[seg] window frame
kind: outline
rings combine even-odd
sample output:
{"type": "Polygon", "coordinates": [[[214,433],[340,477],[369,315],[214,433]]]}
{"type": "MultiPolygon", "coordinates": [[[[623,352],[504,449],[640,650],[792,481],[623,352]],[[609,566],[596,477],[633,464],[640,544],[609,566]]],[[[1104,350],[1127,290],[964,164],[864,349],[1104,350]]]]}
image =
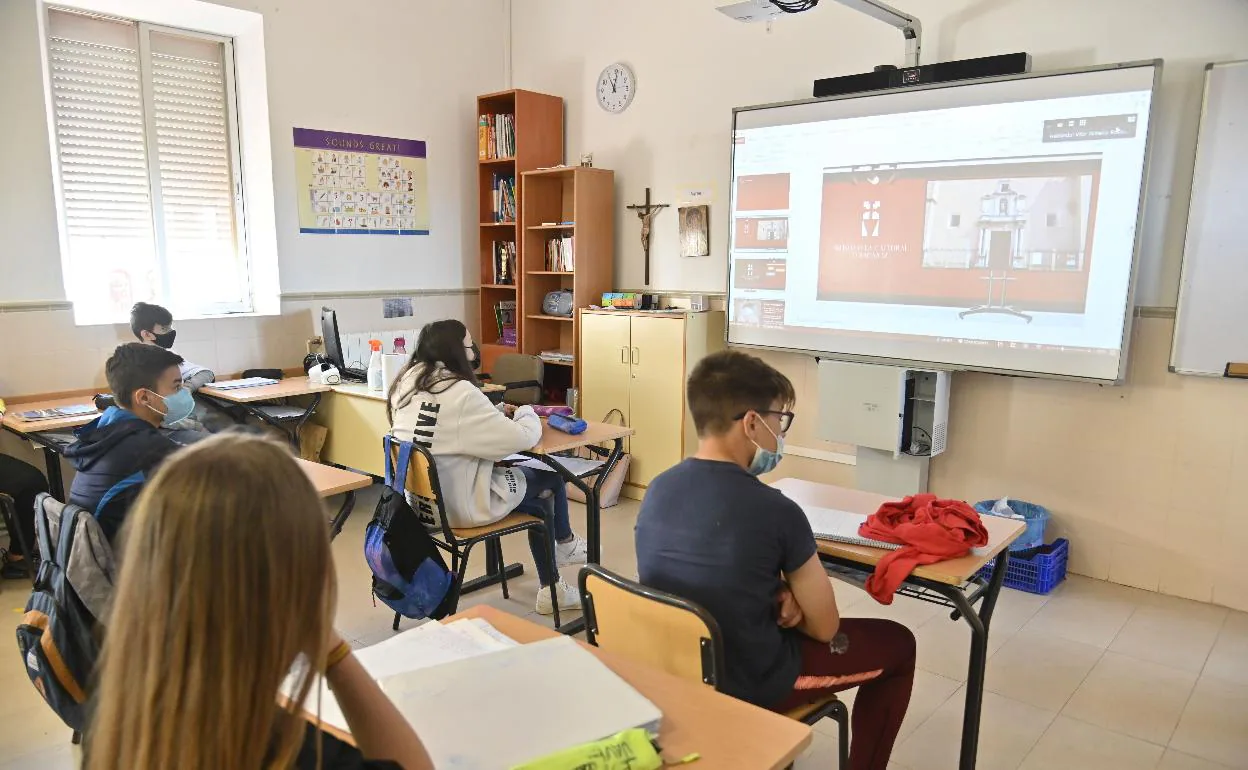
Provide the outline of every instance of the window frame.
{"type": "MultiPolygon", "coordinates": [[[[70,263],[58,136],[51,84],[48,9],[75,12],[171,30],[174,34],[229,39],[232,65],[223,68],[231,82],[230,125],[234,172],[235,234],[249,290],[244,296],[250,307],[244,311],[204,305],[193,309],[170,306],[176,320],[241,316],[272,316],[281,314],[281,297],[273,153],[267,76],[237,78],[238,71],[267,73],[263,14],[201,0],[26,0],[37,5],[46,118],[63,278],[68,292],[70,263]]],[[[108,325],[113,322],[75,319],[77,325],[108,325]]]]}
{"type": "MultiPolygon", "coordinates": [[[[233,38],[136,20],[132,20],[138,31],[140,71],[144,104],[145,144],[147,149],[149,186],[153,213],[153,228],[162,293],[162,304],[170,303],[172,295],[169,275],[164,204],[160,173],[159,144],[156,128],[155,102],[154,72],[151,36],[153,32],[208,41],[222,45],[222,66],[225,94],[228,146],[231,175],[231,194],[233,206],[233,239],[235,246],[242,300],[234,303],[209,303],[194,308],[200,315],[226,315],[252,312],[254,305],[250,276],[251,262],[247,247],[247,224],[242,182],[241,141],[238,130],[236,81],[233,51],[233,38]]],[[[50,10],[64,10],[49,6],[50,10]]]]}

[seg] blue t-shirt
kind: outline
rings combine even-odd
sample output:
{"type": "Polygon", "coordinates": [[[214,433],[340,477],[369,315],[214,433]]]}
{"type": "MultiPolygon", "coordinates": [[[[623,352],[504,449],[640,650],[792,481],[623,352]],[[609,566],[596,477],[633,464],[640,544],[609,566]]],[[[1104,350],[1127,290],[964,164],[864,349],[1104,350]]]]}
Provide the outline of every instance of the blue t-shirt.
{"type": "Polygon", "coordinates": [[[815,554],[816,546],[810,525],[800,506],[734,464],[690,458],[653,479],[642,504],[635,531],[639,578],[643,584],[685,598],[705,608],[717,621],[724,639],[726,672],[721,689],[732,696],[765,707],[774,706],[790,693],[800,671],[800,632],[778,627],[775,597],[781,586],[781,572],[794,572],[815,554]]]}

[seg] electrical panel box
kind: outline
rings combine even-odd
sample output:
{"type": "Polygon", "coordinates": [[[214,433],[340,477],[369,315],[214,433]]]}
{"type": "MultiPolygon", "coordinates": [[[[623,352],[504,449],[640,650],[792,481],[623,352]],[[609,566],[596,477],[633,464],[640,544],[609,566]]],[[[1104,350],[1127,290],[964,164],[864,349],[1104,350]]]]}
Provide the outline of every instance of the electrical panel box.
{"type": "Polygon", "coordinates": [[[950,385],[950,372],[821,360],[818,365],[819,409],[818,438],[892,453],[895,458],[903,456],[928,457],[942,453],[947,445],[950,385]]]}

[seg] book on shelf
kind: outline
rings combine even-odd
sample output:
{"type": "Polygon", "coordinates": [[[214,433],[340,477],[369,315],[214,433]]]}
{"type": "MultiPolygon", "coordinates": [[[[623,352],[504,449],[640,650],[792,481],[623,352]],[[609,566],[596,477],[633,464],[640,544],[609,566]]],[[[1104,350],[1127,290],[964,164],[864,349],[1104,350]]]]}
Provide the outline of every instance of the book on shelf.
{"type": "Polygon", "coordinates": [[[515,241],[494,241],[492,252],[492,268],[493,278],[492,283],[496,285],[514,285],[516,281],[517,255],[515,241]]]}
{"type": "Polygon", "coordinates": [[[544,361],[556,363],[565,363],[570,364],[574,363],[574,354],[570,352],[559,350],[544,350],[539,353],[539,358],[544,361]]]}
{"type": "Polygon", "coordinates": [[[516,181],[513,175],[494,173],[493,178],[492,211],[495,222],[514,222],[517,216],[516,197],[516,181]]]}
{"type": "Polygon", "coordinates": [[[546,247],[545,270],[555,272],[573,272],[575,268],[574,237],[570,235],[546,240],[546,247]]]}
{"type": "Polygon", "coordinates": [[[486,160],[515,157],[515,127],[514,114],[484,114],[479,117],[479,160],[486,160]]]}
{"type": "Polygon", "coordinates": [[[515,300],[505,300],[495,303],[494,308],[498,337],[502,345],[516,346],[516,310],[517,304],[515,300]]]}

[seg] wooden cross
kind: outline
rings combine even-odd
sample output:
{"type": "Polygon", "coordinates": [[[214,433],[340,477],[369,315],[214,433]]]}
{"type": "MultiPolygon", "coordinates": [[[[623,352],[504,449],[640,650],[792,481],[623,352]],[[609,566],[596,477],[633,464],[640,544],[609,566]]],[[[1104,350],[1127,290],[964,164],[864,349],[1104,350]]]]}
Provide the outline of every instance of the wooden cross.
{"type": "Polygon", "coordinates": [[[645,190],[645,204],[639,204],[627,205],[627,209],[635,211],[642,223],[641,238],[645,261],[644,266],[644,286],[650,286],[650,247],[651,225],[653,218],[669,204],[651,204],[651,191],[648,186],[645,190]]]}

